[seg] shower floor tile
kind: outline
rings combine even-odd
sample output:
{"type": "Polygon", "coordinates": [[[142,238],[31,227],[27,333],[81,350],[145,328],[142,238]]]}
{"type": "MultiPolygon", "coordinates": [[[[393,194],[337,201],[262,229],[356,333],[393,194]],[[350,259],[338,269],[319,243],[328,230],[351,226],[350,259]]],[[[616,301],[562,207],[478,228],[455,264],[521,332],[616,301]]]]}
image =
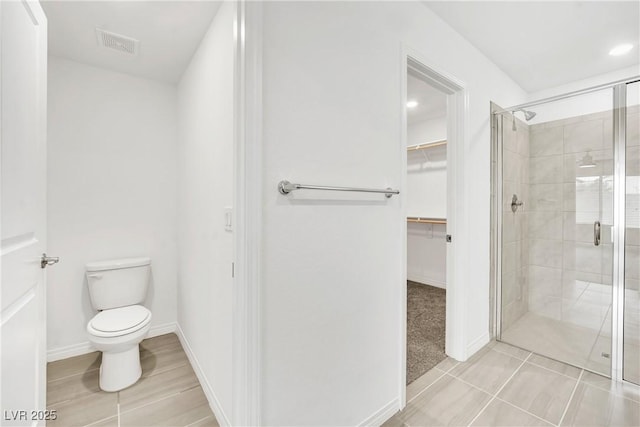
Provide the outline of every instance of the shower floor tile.
{"type": "Polygon", "coordinates": [[[108,393],[100,390],[98,383],[101,354],[97,352],[49,363],[47,367],[47,400],[48,410],[57,410],[58,418],[47,423],[48,426],[128,426],[158,426],[162,425],[181,426],[218,426],[203,391],[178,339],[175,334],[168,334],[144,340],[140,345],[141,361],[143,371],[142,378],[135,384],[117,393],[108,393]]]}

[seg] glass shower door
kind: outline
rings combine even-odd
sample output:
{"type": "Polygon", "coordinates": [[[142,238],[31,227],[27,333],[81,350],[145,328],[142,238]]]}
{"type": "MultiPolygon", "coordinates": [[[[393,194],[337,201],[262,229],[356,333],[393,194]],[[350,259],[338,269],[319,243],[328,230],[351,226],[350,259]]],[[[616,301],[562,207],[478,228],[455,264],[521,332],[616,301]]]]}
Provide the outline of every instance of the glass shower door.
{"type": "Polygon", "coordinates": [[[504,113],[501,118],[502,189],[501,270],[501,340],[551,358],[607,375],[611,375],[611,319],[613,248],[612,240],[614,183],[613,178],[613,91],[609,89],[531,107],[532,112],[515,113],[515,117],[504,113]]]}

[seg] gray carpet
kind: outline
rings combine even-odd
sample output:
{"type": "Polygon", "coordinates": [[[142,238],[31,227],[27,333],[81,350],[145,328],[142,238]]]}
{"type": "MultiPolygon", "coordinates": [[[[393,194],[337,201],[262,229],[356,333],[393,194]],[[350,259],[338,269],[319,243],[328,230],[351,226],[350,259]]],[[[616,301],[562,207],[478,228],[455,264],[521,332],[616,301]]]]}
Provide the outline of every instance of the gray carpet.
{"type": "Polygon", "coordinates": [[[446,290],[410,281],[407,281],[407,384],[409,384],[424,374],[440,362],[446,358],[445,351],[445,298],[446,290]]]}

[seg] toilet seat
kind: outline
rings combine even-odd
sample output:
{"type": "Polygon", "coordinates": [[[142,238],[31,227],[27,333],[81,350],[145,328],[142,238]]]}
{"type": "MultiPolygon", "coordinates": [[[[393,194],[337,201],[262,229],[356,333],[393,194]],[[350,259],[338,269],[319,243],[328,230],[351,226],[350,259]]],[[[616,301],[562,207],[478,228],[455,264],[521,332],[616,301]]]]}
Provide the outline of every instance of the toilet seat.
{"type": "Polygon", "coordinates": [[[92,335],[98,337],[116,337],[126,335],[137,331],[148,325],[151,319],[151,312],[143,306],[139,305],[133,305],[111,309],[103,310],[91,319],[87,326],[87,331],[92,335]]]}

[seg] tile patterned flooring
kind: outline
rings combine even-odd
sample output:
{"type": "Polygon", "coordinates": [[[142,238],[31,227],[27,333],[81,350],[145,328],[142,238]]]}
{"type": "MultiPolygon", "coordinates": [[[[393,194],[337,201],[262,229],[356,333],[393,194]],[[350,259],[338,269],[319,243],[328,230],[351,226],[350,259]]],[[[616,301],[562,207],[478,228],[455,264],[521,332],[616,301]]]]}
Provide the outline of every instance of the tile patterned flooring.
{"type": "MultiPolygon", "coordinates": [[[[467,362],[460,363],[448,358],[407,387],[407,407],[385,423],[385,427],[414,426],[640,426],[640,387],[615,383],[606,378],[503,343],[492,342],[467,362]]],[[[169,334],[142,341],[141,348],[142,378],[134,385],[117,393],[105,393],[98,388],[100,353],[92,353],[48,364],[47,408],[58,410],[58,420],[47,422],[49,426],[219,426],[176,335],[169,334]]]]}
{"type": "Polygon", "coordinates": [[[407,406],[385,423],[383,427],[420,426],[636,426],[640,426],[640,388],[632,385],[615,383],[604,377],[500,342],[492,342],[466,362],[460,363],[448,358],[407,387],[407,406]]]}
{"type": "Polygon", "coordinates": [[[137,383],[126,389],[116,393],[107,393],[99,389],[99,371],[101,354],[97,352],[49,363],[47,369],[47,408],[57,410],[58,418],[47,423],[48,427],[62,426],[66,427],[73,426],[218,426],[201,387],[176,335],[167,334],[142,341],[140,347],[141,353],[142,377],[137,383]]]}

